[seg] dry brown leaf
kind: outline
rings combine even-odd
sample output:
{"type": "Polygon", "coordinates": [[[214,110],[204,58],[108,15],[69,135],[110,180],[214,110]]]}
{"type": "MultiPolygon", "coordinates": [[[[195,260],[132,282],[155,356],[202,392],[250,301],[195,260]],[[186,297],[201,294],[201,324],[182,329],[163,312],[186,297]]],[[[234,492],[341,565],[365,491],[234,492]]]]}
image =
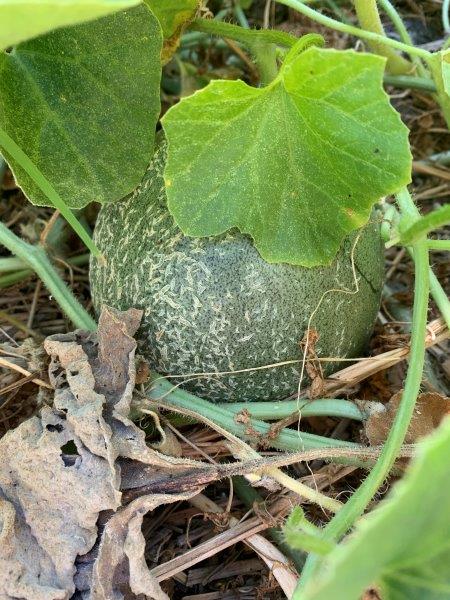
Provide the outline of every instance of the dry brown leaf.
{"type": "Polygon", "coordinates": [[[163,467],[171,465],[185,467],[187,463],[161,454],[148,447],[145,442],[145,433],[128,418],[135,380],[135,368],[134,357],[136,343],[132,336],[138,327],[141,311],[131,309],[124,314],[105,306],[100,317],[98,334],[79,332],[52,336],[45,341],[45,348],[52,357],[50,377],[55,389],[55,407],[65,411],[69,422],[73,422],[76,433],[87,447],[95,454],[106,458],[112,467],[117,456],[163,467]]]}
{"type": "Polygon", "coordinates": [[[15,430],[8,432],[0,441],[0,487],[3,504],[0,508],[0,522],[4,522],[1,534],[0,561],[0,597],[5,600],[10,598],[39,599],[65,598],[74,591],[73,577],[76,556],[87,552],[95,542],[97,533],[96,521],[100,510],[115,509],[119,504],[120,492],[111,485],[110,468],[106,461],[88,451],[78,439],[69,423],[50,408],[44,408],[40,419],[35,417],[26,421],[15,430]],[[61,455],[61,447],[73,440],[76,444],[79,455],[71,466],[66,466],[61,455]]]}
{"type": "Polygon", "coordinates": [[[107,523],[101,539],[98,556],[93,567],[93,571],[90,600],[109,600],[116,597],[118,588],[126,595],[127,587],[133,593],[137,595],[141,594],[146,598],[157,600],[168,600],[168,596],[161,589],[155,577],[150,574],[144,557],[145,547],[145,540],[141,530],[144,515],[158,506],[188,499],[197,494],[198,491],[172,495],[160,494],[138,498],[124,508],[115,513],[107,523]]]}
{"type": "MultiPolygon", "coordinates": [[[[431,433],[440,423],[444,417],[450,413],[450,399],[439,394],[435,393],[424,393],[419,395],[416,404],[411,422],[404,442],[409,444],[417,442],[421,438],[431,433]]],[[[377,410],[371,413],[364,426],[365,433],[371,445],[381,445],[386,439],[391,427],[401,399],[402,390],[393,396],[387,405],[384,405],[384,410],[380,410],[381,405],[377,403],[377,410]]]]}
{"type": "MultiPolygon", "coordinates": [[[[74,576],[77,556],[89,554],[96,541],[99,515],[110,517],[122,502],[120,461],[136,462],[169,478],[175,472],[182,473],[200,463],[163,455],[145,445],[145,435],[128,417],[135,380],[134,356],[136,344],[132,337],[140,321],[141,311],[130,310],[124,313],[105,308],[100,318],[98,335],[82,331],[52,336],[45,341],[44,347],[51,356],[50,380],[55,389],[53,407],[43,407],[40,418],[34,417],[5,435],[0,442],[0,574],[0,599],[5,600],[20,598],[26,600],[67,599],[75,592],[74,576]]],[[[113,516],[105,531],[114,526],[117,519],[128,532],[125,537],[126,547],[112,548],[110,539],[107,552],[121,556],[126,553],[130,567],[130,589],[139,595],[151,581],[141,555],[143,540],[139,525],[145,512],[160,504],[177,500],[179,495],[153,495],[144,496],[113,516]]],[[[90,562],[86,562],[77,575],[77,581],[83,581],[84,591],[95,556],[95,551],[90,562]]],[[[146,587],[146,598],[163,598],[159,587],[146,587]]],[[[124,597],[120,588],[115,588],[112,579],[110,599],[124,597]]],[[[101,564],[102,553],[93,565],[101,564]]],[[[187,493],[187,497],[196,493],[195,489],[187,493]]]]}

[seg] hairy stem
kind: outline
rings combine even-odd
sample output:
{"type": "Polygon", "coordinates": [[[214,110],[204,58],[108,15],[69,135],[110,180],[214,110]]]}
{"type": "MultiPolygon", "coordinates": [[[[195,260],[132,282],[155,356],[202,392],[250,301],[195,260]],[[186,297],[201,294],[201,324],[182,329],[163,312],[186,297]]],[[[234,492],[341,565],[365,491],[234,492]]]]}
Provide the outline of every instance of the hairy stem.
{"type": "MultiPolygon", "coordinates": [[[[429,278],[430,292],[440,311],[446,323],[448,328],[450,328],[450,300],[440,284],[436,276],[430,267],[429,272],[429,278]]],[[[400,208],[403,222],[405,225],[410,226],[422,219],[420,213],[406,188],[403,188],[396,196],[397,203],[400,208]]],[[[414,259],[413,249],[408,246],[408,251],[414,259]]],[[[426,246],[429,243],[425,241],[426,246]]]]}
{"type": "Polygon", "coordinates": [[[427,243],[428,247],[430,250],[441,251],[445,251],[450,252],[450,240],[428,240],[427,243]]]}
{"type": "Polygon", "coordinates": [[[236,414],[244,410],[248,412],[252,418],[263,420],[274,420],[283,419],[293,414],[298,412],[301,417],[318,416],[331,416],[339,418],[346,418],[363,421],[365,416],[355,403],[341,399],[317,399],[311,401],[299,400],[287,400],[275,402],[229,403],[217,405],[236,414]]]}
{"type": "Polygon", "coordinates": [[[284,488],[289,489],[308,501],[312,502],[333,513],[336,513],[342,509],[342,503],[327,496],[321,493],[317,490],[308,486],[284,473],[281,469],[276,469],[270,468],[265,472],[283,486],[284,488]]]}
{"type": "MultiPolygon", "coordinates": [[[[403,443],[414,409],[416,399],[420,390],[424,361],[429,289],[428,262],[428,251],[425,239],[413,246],[415,268],[414,301],[411,340],[411,350],[408,370],[401,401],[387,439],[380,457],[366,479],[337,514],[323,530],[323,539],[331,541],[338,541],[353,525],[355,521],[363,512],[387,476],[403,443]]],[[[310,554],[305,564],[301,580],[293,596],[294,600],[301,598],[301,590],[313,575],[320,564],[320,557],[310,554]]]]}
{"type": "Polygon", "coordinates": [[[17,236],[7,228],[4,224],[0,222],[0,243],[10,250],[11,253],[18,257],[32,270],[36,272],[60,306],[62,310],[74,324],[76,327],[89,330],[96,330],[96,323],[85,310],[62,280],[57,272],[49,260],[43,248],[29,244],[17,236]]]}
{"type": "Polygon", "coordinates": [[[402,232],[399,238],[391,240],[386,246],[387,247],[400,243],[404,245],[411,245],[419,239],[434,230],[444,226],[450,224],[450,205],[448,205],[432,211],[418,220],[411,224],[408,224],[406,229],[402,232]]]}
{"type": "Polygon", "coordinates": [[[221,22],[214,19],[197,18],[190,23],[189,29],[213,35],[231,39],[242,43],[250,48],[256,43],[260,43],[273,44],[290,48],[298,41],[296,37],[282,31],[266,29],[247,29],[233,24],[221,22]]]}
{"type": "MultiPolygon", "coordinates": [[[[413,46],[414,44],[410,35],[402,19],[393,4],[388,0],[377,0],[391,20],[400,37],[401,41],[409,45],[413,46]]],[[[426,77],[427,71],[422,62],[418,57],[412,55],[411,60],[417,69],[417,73],[421,76],[426,77]]]]}
{"type": "MultiPolygon", "coordinates": [[[[354,0],[354,4],[359,23],[364,30],[371,31],[385,37],[385,32],[379,14],[376,0],[354,0]]],[[[372,40],[368,43],[373,52],[387,58],[387,70],[394,75],[408,74],[412,71],[413,65],[394,51],[393,49],[387,46],[381,41],[372,40]]]]}
{"type": "Polygon", "coordinates": [[[241,27],[248,29],[250,28],[244,11],[241,6],[239,2],[236,2],[234,8],[234,13],[238,22],[241,27]]]}
{"type": "Polygon", "coordinates": [[[363,30],[363,29],[342,23],[324,15],[306,5],[300,0],[275,0],[278,2],[294,9],[300,13],[323,25],[332,29],[370,41],[381,43],[392,48],[403,51],[412,55],[416,55],[428,60],[432,56],[431,53],[421,48],[414,47],[370,31],[363,30]]]}
{"type": "Polygon", "coordinates": [[[420,77],[404,75],[390,75],[386,74],[384,77],[384,84],[390,85],[401,88],[409,88],[420,89],[432,93],[436,93],[437,89],[436,85],[431,78],[420,77]]]}
{"type": "Polygon", "coordinates": [[[442,113],[448,128],[450,128],[450,98],[447,92],[447,85],[444,79],[442,66],[443,57],[441,52],[435,53],[428,58],[427,63],[436,86],[436,94],[435,98],[441,107],[442,113]]]}
{"type": "MultiPolygon", "coordinates": [[[[191,410],[209,419],[244,440],[254,442],[267,436],[270,431],[270,425],[254,418],[248,423],[237,422],[235,413],[222,406],[213,404],[203,399],[199,398],[180,388],[175,386],[165,378],[158,376],[153,379],[151,387],[148,391],[148,398],[161,402],[167,409],[171,407],[191,410]]],[[[270,446],[282,450],[298,451],[300,449],[306,449],[324,447],[339,447],[354,448],[357,444],[297,431],[290,429],[284,429],[274,439],[270,439],[270,446]]]]}
{"type": "Polygon", "coordinates": [[[0,145],[21,167],[29,176],[45,195],[53,206],[59,210],[61,214],[67,221],[93,255],[100,258],[102,256],[100,252],[85,229],[76,218],[52,185],[18,145],[1,127],[0,129],[0,145]]]}

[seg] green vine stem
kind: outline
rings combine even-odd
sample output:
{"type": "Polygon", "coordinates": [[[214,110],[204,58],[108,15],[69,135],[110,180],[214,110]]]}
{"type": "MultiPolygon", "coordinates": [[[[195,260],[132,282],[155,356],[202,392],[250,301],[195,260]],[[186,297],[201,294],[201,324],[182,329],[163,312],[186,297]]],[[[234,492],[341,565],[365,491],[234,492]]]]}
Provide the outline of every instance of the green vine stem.
{"type": "Polygon", "coordinates": [[[51,184],[25,153],[7,133],[0,127],[0,146],[12,157],[18,162],[23,169],[47,197],[52,205],[59,210],[61,214],[67,221],[94,256],[102,259],[102,255],[83,226],[79,222],[51,184]]]}
{"type": "MultiPolygon", "coordinates": [[[[384,29],[379,14],[376,0],[354,0],[354,4],[359,23],[364,30],[371,31],[383,37],[385,36],[384,29]]],[[[407,74],[411,72],[414,68],[412,64],[401,56],[391,48],[387,46],[382,42],[373,40],[368,43],[372,51],[377,54],[383,56],[387,59],[387,63],[386,67],[389,72],[395,75],[407,74]]]]}
{"type": "MultiPolygon", "coordinates": [[[[236,414],[220,405],[211,403],[175,386],[169,380],[157,375],[152,381],[151,385],[147,392],[147,397],[152,400],[164,402],[164,406],[189,410],[200,414],[235,435],[247,441],[254,442],[260,437],[264,438],[270,431],[270,425],[259,420],[252,418],[251,424],[238,423],[235,419],[236,414]]],[[[270,445],[279,450],[295,451],[326,447],[355,448],[359,444],[324,437],[304,432],[300,432],[290,429],[285,429],[280,432],[278,436],[270,441],[270,445]]]]}
{"type": "MultiPolygon", "coordinates": [[[[434,273],[431,267],[429,269],[430,293],[432,297],[439,309],[445,321],[448,328],[450,329],[450,301],[448,297],[434,273]]],[[[397,227],[400,220],[400,214],[393,205],[383,205],[384,216],[384,220],[381,226],[381,234],[382,238],[385,242],[389,242],[391,238],[391,229],[397,227]]],[[[420,214],[406,189],[406,194],[402,191],[397,194],[397,203],[403,202],[403,219],[407,219],[404,223],[412,224],[421,218],[420,214]],[[407,209],[407,214],[404,213],[407,209]]],[[[427,247],[436,242],[440,242],[440,240],[426,240],[427,247]]],[[[411,248],[407,247],[408,252],[413,259],[413,254],[411,248]]]]}
{"type": "Polygon", "coordinates": [[[15,271],[26,268],[26,264],[20,258],[14,257],[8,257],[4,258],[0,258],[0,273],[15,271]]]}
{"type": "Polygon", "coordinates": [[[428,240],[427,243],[428,247],[430,250],[450,252],[450,240],[428,240]]]}
{"type": "Polygon", "coordinates": [[[28,278],[33,272],[32,270],[28,269],[24,269],[22,270],[18,270],[13,272],[9,272],[5,275],[0,277],[0,289],[4,289],[9,287],[28,278]]]}
{"type": "Polygon", "coordinates": [[[76,327],[89,330],[95,330],[97,326],[95,322],[76,299],[72,293],[62,280],[57,272],[49,260],[43,248],[39,246],[32,245],[22,240],[7,228],[4,224],[0,222],[0,243],[10,250],[10,252],[21,259],[31,269],[36,272],[60,306],[63,311],[74,324],[76,327]]]}
{"type": "Polygon", "coordinates": [[[450,0],[443,0],[442,7],[442,21],[444,30],[446,34],[450,34],[450,18],[449,14],[450,8],[450,0]]]}
{"type": "Polygon", "coordinates": [[[246,29],[250,28],[248,23],[247,18],[241,5],[239,1],[236,1],[233,11],[240,26],[246,29]]]}
{"type": "Polygon", "coordinates": [[[386,85],[390,85],[401,88],[411,88],[423,90],[432,93],[436,93],[437,89],[436,85],[431,78],[420,77],[404,75],[393,75],[385,74],[383,81],[386,85]]]}
{"type": "Polygon", "coordinates": [[[428,58],[427,63],[436,86],[436,93],[435,98],[441,108],[443,116],[449,129],[450,129],[450,97],[447,92],[446,85],[443,75],[442,64],[443,58],[442,53],[435,53],[428,58]]]}
{"type": "Polygon", "coordinates": [[[426,50],[412,46],[396,40],[356,27],[343,23],[322,14],[306,5],[300,0],[276,0],[278,3],[286,5],[300,13],[325,26],[347,34],[374,42],[382,43],[386,46],[405,52],[411,55],[415,55],[427,60],[433,55],[426,50]]]}
{"type": "MultiPolygon", "coordinates": [[[[389,473],[402,444],[409,425],[420,388],[424,363],[429,290],[428,261],[428,252],[426,240],[421,240],[413,246],[415,269],[414,302],[412,324],[410,360],[403,393],[401,401],[389,434],[379,459],[362,484],[350,498],[344,506],[323,530],[323,539],[331,541],[338,541],[353,525],[355,521],[363,512],[389,473]]],[[[320,564],[320,557],[310,554],[305,564],[301,580],[294,594],[293,599],[300,600],[303,587],[315,573],[320,564]]]]}
{"type": "Polygon", "coordinates": [[[386,244],[386,248],[398,244],[407,245],[411,245],[434,230],[449,224],[450,222],[450,204],[433,211],[417,220],[413,223],[407,225],[407,229],[404,230],[398,238],[394,238],[386,244]]]}
{"type": "MultiPolygon", "coordinates": [[[[31,269],[27,269],[24,261],[15,257],[8,257],[6,258],[0,259],[0,273],[4,272],[6,274],[0,277],[0,289],[6,288],[13,284],[24,280],[34,273],[31,269]],[[14,264],[19,265],[14,268],[9,268],[14,264]],[[15,261],[10,263],[6,261],[15,261]]],[[[64,259],[62,265],[67,264],[69,267],[74,266],[81,266],[86,265],[89,261],[89,252],[84,254],[64,259]]]]}
{"type": "MultiPolygon", "coordinates": [[[[450,300],[440,284],[438,280],[430,267],[429,272],[429,278],[430,292],[449,329],[450,329],[450,300]]],[[[411,226],[422,218],[407,189],[403,188],[396,196],[397,203],[400,209],[403,223],[407,226],[411,226]]],[[[411,247],[407,247],[408,251],[414,259],[414,253],[411,247]]],[[[424,241],[425,245],[428,246],[428,241],[424,241]]]]}
{"type": "Polygon", "coordinates": [[[260,43],[273,44],[289,48],[293,46],[298,40],[296,37],[282,31],[266,29],[248,29],[229,23],[222,22],[215,19],[197,18],[190,23],[189,29],[196,31],[234,40],[242,43],[250,48],[256,43],[260,43]]]}
{"type": "Polygon", "coordinates": [[[346,418],[364,422],[367,416],[354,402],[341,399],[316,399],[311,401],[298,400],[287,400],[275,402],[229,403],[217,405],[235,414],[245,410],[250,414],[252,419],[267,420],[271,421],[286,418],[297,412],[301,417],[320,416],[327,416],[339,418],[346,418]]]}
{"type": "Polygon", "coordinates": [[[278,69],[276,52],[276,48],[275,44],[259,43],[252,44],[251,51],[255,59],[259,72],[261,85],[264,86],[269,84],[278,76],[278,69]]]}
{"type": "MultiPolygon", "coordinates": [[[[378,0],[379,3],[391,20],[400,37],[401,41],[413,47],[414,44],[410,35],[402,19],[393,4],[388,0],[378,0]]],[[[410,57],[417,70],[418,75],[425,77],[427,74],[427,70],[420,59],[414,55],[410,57]]]]}

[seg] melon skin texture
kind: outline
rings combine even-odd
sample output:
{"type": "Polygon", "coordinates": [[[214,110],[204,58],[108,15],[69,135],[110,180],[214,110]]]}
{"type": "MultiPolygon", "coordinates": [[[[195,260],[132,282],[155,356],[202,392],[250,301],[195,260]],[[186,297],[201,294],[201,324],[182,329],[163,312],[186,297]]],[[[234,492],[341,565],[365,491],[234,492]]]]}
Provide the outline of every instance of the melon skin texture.
{"type": "MultiPolygon", "coordinates": [[[[92,258],[90,272],[92,296],[97,312],[105,304],[124,310],[133,307],[144,310],[142,325],[137,335],[141,352],[159,373],[172,375],[242,370],[302,358],[301,342],[310,317],[327,289],[356,291],[350,254],[357,234],[345,239],[337,258],[330,266],[309,268],[280,264],[270,264],[263,260],[253,245],[251,238],[235,230],[211,239],[185,237],[168,213],[163,177],[165,146],[161,144],[138,190],[121,202],[104,205],[99,214],[93,239],[106,258],[106,266],[92,258]]],[[[355,293],[332,291],[325,296],[311,323],[320,335],[315,348],[320,357],[354,357],[363,354],[373,328],[380,302],[384,265],[379,227],[374,224],[365,226],[360,235],[353,255],[359,290],[355,293]]],[[[279,400],[298,391],[300,363],[236,374],[202,377],[185,381],[182,386],[201,397],[214,401],[246,401],[279,400]]],[[[341,367],[342,363],[323,363],[325,375],[341,367]]]]}

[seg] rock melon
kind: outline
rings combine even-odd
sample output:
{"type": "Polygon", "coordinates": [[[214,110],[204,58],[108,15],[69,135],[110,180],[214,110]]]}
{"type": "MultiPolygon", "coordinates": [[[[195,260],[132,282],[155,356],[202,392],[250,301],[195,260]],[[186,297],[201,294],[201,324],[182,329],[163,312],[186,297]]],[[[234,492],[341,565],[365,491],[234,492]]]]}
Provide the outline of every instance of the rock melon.
{"type": "MultiPolygon", "coordinates": [[[[308,321],[325,291],[332,289],[356,290],[350,255],[355,235],[345,240],[337,257],[331,266],[310,269],[283,264],[269,264],[261,258],[248,237],[234,230],[218,237],[197,239],[184,236],[167,210],[163,176],[165,148],[162,144],[139,188],[122,202],[102,206],[95,229],[95,242],[107,258],[106,266],[94,260],[91,265],[91,285],[94,304],[98,311],[104,303],[120,309],[136,307],[144,310],[143,322],[138,334],[141,350],[158,372],[166,374],[208,373],[247,369],[302,358],[300,343],[306,331],[308,321]]],[[[383,274],[382,245],[377,225],[367,225],[359,237],[354,254],[354,262],[359,288],[358,293],[331,292],[326,295],[311,324],[320,333],[315,352],[322,356],[353,357],[363,352],[371,333],[379,305],[383,274]]],[[[196,378],[186,382],[185,387],[200,396],[215,401],[248,401],[281,399],[298,390],[299,364],[240,373],[196,378]]],[[[326,373],[341,366],[327,363],[326,373]]]]}

